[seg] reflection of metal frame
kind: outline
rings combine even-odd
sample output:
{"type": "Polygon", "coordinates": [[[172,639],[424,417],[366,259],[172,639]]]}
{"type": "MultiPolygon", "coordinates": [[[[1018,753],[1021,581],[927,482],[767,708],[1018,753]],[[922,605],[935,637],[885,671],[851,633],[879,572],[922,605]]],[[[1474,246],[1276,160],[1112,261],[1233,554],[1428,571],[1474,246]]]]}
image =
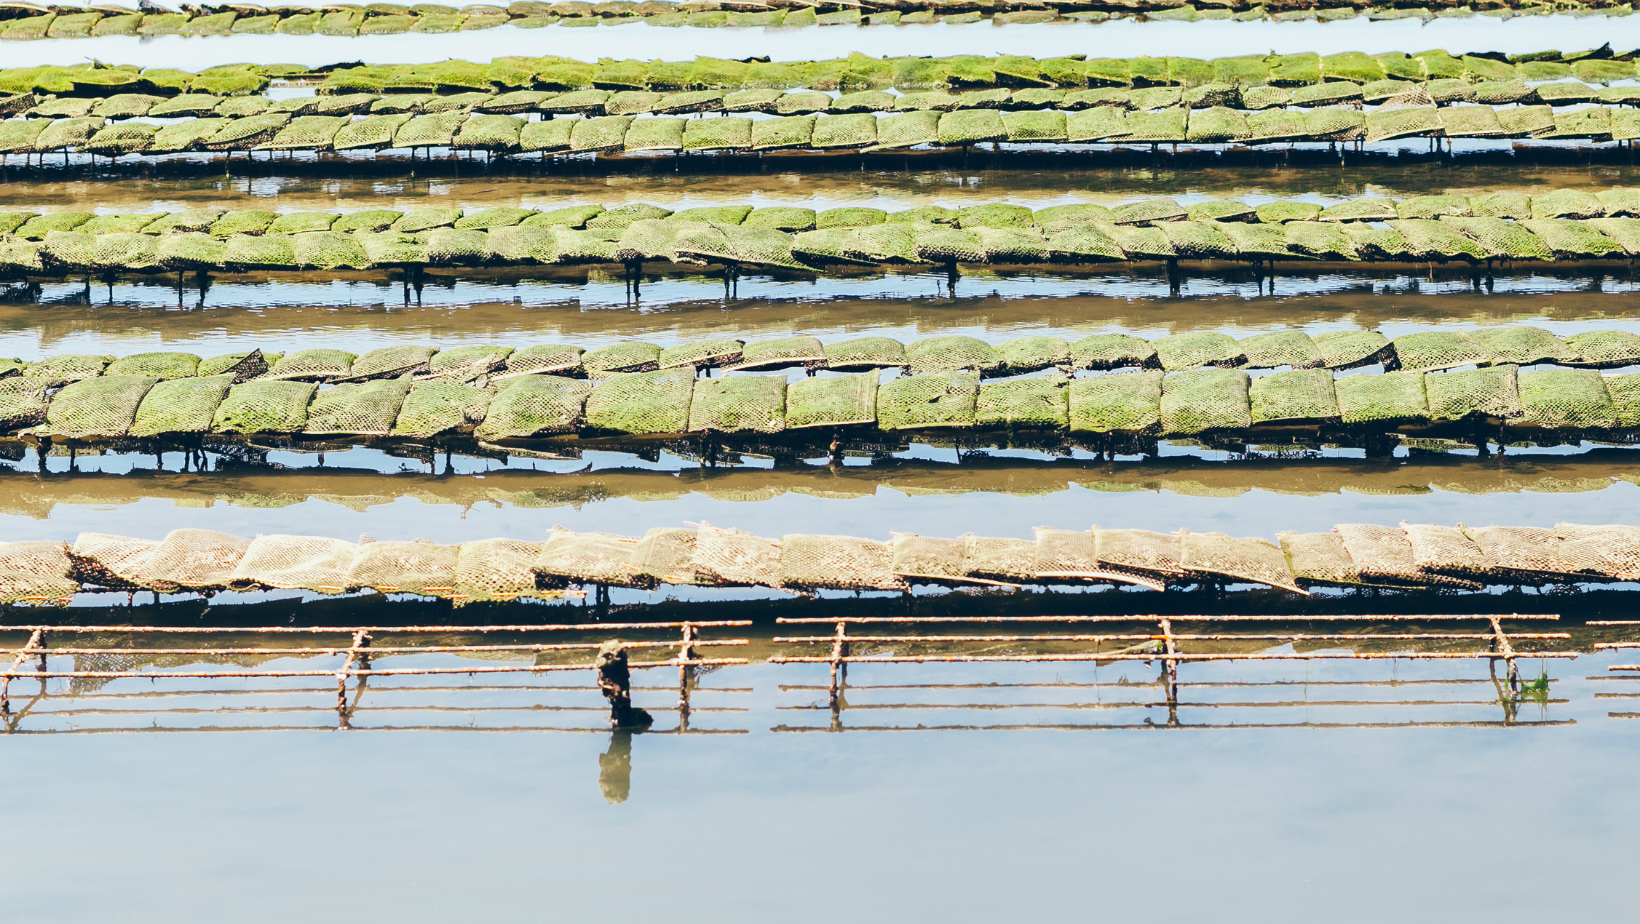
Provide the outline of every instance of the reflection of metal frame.
{"type": "MultiPolygon", "coordinates": [[[[772,657],[771,663],[829,664],[828,686],[782,686],[782,691],[827,690],[828,704],[785,709],[830,709],[830,726],[778,726],[781,731],[847,730],[840,720],[845,709],[915,710],[920,709],[1096,709],[1167,708],[1167,727],[1181,727],[1179,708],[1269,708],[1282,706],[1449,705],[1500,705],[1505,713],[1501,722],[1285,723],[1310,727],[1336,725],[1349,727],[1515,725],[1521,692],[1517,660],[1522,657],[1565,659],[1578,657],[1576,652],[1518,651],[1515,642],[1569,639],[1569,633],[1505,632],[1504,620],[1554,621],[1557,615],[1338,615],[1294,617],[1193,616],[1101,616],[874,618],[780,618],[782,624],[827,624],[835,626],[833,635],[778,637],[774,641],[807,646],[829,644],[826,655],[772,657]],[[1085,662],[1108,663],[1129,661],[1161,662],[1161,674],[1152,685],[1162,686],[1163,700],[1151,702],[1046,704],[982,703],[933,704],[901,703],[854,706],[845,702],[848,664],[1013,662],[1018,663],[1085,662]],[[1384,702],[1337,701],[1192,703],[1179,700],[1179,664],[1247,660],[1266,661],[1401,660],[1487,660],[1491,677],[1487,680],[1441,681],[1445,683],[1492,683],[1497,698],[1484,701],[1423,700],[1384,702]],[[1210,626],[1294,621],[1358,623],[1485,622],[1486,629],[1476,632],[1177,632],[1175,623],[1204,623],[1210,626]],[[930,626],[966,623],[1024,625],[1086,624],[1157,626],[1154,630],[1094,633],[976,634],[850,634],[850,625],[930,626]],[[1268,647],[1316,642],[1386,642],[1449,643],[1487,642],[1486,650],[1276,652],[1268,647]],[[853,653],[861,645],[882,646],[990,647],[993,651],[924,653],[901,650],[870,654],[853,653]],[[1261,643],[1266,650],[1252,652],[1185,650],[1205,643],[1218,644],[1261,643]],[[1073,651],[995,652],[995,646],[1069,645],[1073,651]],[[1500,682],[1495,666],[1503,661],[1506,675],[1500,682]]],[[[978,685],[919,684],[854,687],[869,690],[918,690],[1074,688],[1107,689],[1109,684],[1046,684],[978,685]]],[[[877,730],[1028,728],[1084,729],[1153,727],[1149,719],[1139,725],[1062,724],[915,726],[872,726],[877,730]]],[[[1356,682],[1305,682],[1305,686],[1403,686],[1403,681],[1356,682]]],[[[1193,684],[1198,687],[1280,688],[1288,682],[1193,684]]],[[[1187,727],[1280,727],[1257,723],[1237,723],[1233,726],[1193,725],[1187,727]]],[[[1544,721],[1529,724],[1570,724],[1544,721]]]]}
{"type": "MultiPolygon", "coordinates": [[[[1592,677],[1588,680],[1640,680],[1640,664],[1617,664],[1608,666],[1608,672],[1617,672],[1603,677],[1592,677]]],[[[1620,650],[1640,648],[1640,640],[1624,640],[1615,642],[1602,642],[1595,645],[1596,650],[1620,650]]],[[[1640,620],[1600,620],[1588,622],[1589,626],[1618,627],[1640,627],[1640,620]]],[[[1640,693],[1595,693],[1596,699],[1640,699],[1640,693]]],[[[1609,712],[1607,717],[1629,719],[1640,718],[1640,712],[1609,712]]]]}
{"type": "MultiPolygon", "coordinates": [[[[698,648],[748,645],[747,639],[705,639],[700,629],[751,625],[745,620],[576,625],[200,628],[156,627],[40,626],[7,627],[8,631],[30,632],[23,646],[4,650],[13,659],[0,676],[0,714],[6,734],[20,732],[25,716],[153,716],[154,724],[142,730],[250,730],[247,726],[161,727],[158,719],[165,716],[248,713],[260,715],[335,713],[335,728],[348,729],[361,709],[367,683],[374,678],[405,678],[453,675],[530,675],[595,669],[591,661],[540,661],[596,652],[611,631],[680,630],[677,641],[619,640],[626,650],[676,649],[672,657],[657,661],[631,661],[632,670],[676,667],[678,727],[670,733],[690,733],[689,716],[696,711],[744,711],[718,708],[701,709],[690,702],[699,670],[748,663],[745,658],[702,658],[698,648]],[[258,706],[221,708],[41,709],[50,701],[98,699],[140,704],[169,696],[256,697],[327,693],[331,687],[248,686],[235,690],[189,690],[101,693],[49,692],[49,679],[115,680],[140,678],[156,682],[232,678],[250,681],[301,678],[334,679],[334,706],[258,706]],[[51,657],[77,658],[104,656],[216,659],[232,657],[284,657],[342,658],[340,666],[324,669],[229,667],[165,670],[144,667],[108,670],[52,669],[51,657]],[[349,640],[342,645],[151,647],[49,644],[55,634],[74,637],[115,635],[122,639],[202,637],[213,640],[267,636],[315,639],[342,635],[349,640]],[[383,668],[372,665],[376,658],[434,654],[479,656],[508,654],[535,655],[533,663],[383,668]],[[599,641],[555,643],[440,644],[432,637],[453,635],[514,636],[565,632],[597,633],[599,641]],[[12,711],[11,683],[15,679],[39,680],[40,689],[21,710],[12,711]],[[384,636],[405,636],[392,645],[376,644],[384,636]]],[[[607,715],[607,706],[550,706],[537,702],[521,706],[454,706],[386,705],[370,707],[371,714],[400,712],[481,714],[589,712],[607,715]]],[[[559,691],[597,691],[594,686],[520,684],[479,687],[372,686],[375,694],[503,692],[538,694],[559,691]]],[[[489,729],[473,726],[373,726],[369,728],[570,731],[608,731],[608,723],[574,728],[516,724],[489,729]]],[[[327,723],[265,726],[283,729],[332,727],[327,723]]],[[[751,692],[747,690],[714,688],[714,692],[751,692]]],[[[675,689],[671,687],[639,687],[643,690],[675,689]]]]}

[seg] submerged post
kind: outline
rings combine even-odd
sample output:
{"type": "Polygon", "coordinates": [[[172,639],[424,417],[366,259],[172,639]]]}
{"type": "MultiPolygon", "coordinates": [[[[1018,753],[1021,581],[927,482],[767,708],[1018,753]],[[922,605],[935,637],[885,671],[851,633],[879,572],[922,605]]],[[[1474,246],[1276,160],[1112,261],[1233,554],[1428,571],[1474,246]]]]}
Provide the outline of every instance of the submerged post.
{"type": "Polygon", "coordinates": [[[616,728],[646,728],[653,723],[653,717],[646,711],[632,706],[630,696],[630,667],[625,649],[618,640],[611,640],[601,644],[593,665],[597,673],[597,685],[611,706],[610,725],[616,728]]]}

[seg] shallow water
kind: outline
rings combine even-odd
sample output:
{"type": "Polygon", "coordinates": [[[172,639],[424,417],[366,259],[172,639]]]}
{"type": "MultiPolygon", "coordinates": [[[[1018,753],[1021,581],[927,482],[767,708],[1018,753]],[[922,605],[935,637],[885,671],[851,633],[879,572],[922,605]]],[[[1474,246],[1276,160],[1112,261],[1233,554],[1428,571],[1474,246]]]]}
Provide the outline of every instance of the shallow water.
{"type": "MultiPolygon", "coordinates": [[[[744,731],[725,735],[496,733],[461,731],[15,735],[5,742],[0,770],[23,793],[10,815],[30,846],[12,853],[12,871],[32,885],[11,896],[15,913],[61,921],[153,921],[214,916],[231,904],[236,921],[279,921],[332,913],[340,899],[357,920],[535,919],[546,905],[558,921],[606,920],[608,915],[724,921],[835,919],[839,902],[799,898],[832,881],[858,920],[971,920],[1084,914],[1093,895],[1103,915],[1154,916],[1157,858],[1184,884],[1165,895],[1169,919],[1300,922],[1325,902],[1331,921],[1432,921],[1523,915],[1572,920],[1625,914],[1631,833],[1640,813],[1628,772],[1636,756],[1630,711],[1639,684],[1600,677],[1621,656],[1602,654],[1549,664],[1550,705],[1523,704],[1510,728],[1480,664],[1186,665],[1180,697],[1193,702],[1292,702],[1288,707],[1181,709],[1182,728],[1165,729],[1165,710],[1111,706],[1157,698],[1154,669],[1056,665],[1032,667],[858,667],[850,673],[849,703],[1051,703],[1050,708],[845,710],[843,725],[1114,724],[1127,730],[796,733],[776,728],[826,723],[823,668],[752,666],[705,676],[696,704],[748,712],[696,713],[692,728],[744,731]],[[1490,722],[1474,728],[1329,728],[1333,722],[1490,722]],[[1460,887],[1495,877],[1500,857],[1527,871],[1503,890],[1460,887]],[[867,685],[980,684],[981,689],[863,689],[867,685]],[[1326,706],[1327,700],[1429,702],[1423,706],[1326,706]],[[1327,686],[1396,679],[1404,686],[1327,686]],[[1190,728],[1231,723],[1298,727],[1190,728]],[[1286,687],[1191,686],[1277,682],[1286,687]]],[[[461,706],[596,703],[588,692],[527,696],[367,695],[356,724],[488,725],[495,720],[461,706]],[[370,713],[392,703],[454,706],[455,712],[370,713]]],[[[183,724],[265,724],[289,717],[205,714],[183,724]]],[[[265,702],[325,709],[334,692],[265,702]]],[[[665,711],[676,693],[638,691],[638,704],[665,711]]],[[[221,700],[184,698],[174,705],[208,707],[221,700]]],[[[91,715],[83,725],[130,724],[91,715]]]]}
{"type": "Polygon", "coordinates": [[[651,277],[634,301],[619,271],[591,270],[547,280],[489,275],[441,287],[431,274],[418,302],[405,303],[402,284],[375,279],[310,281],[310,276],[234,277],[213,283],[200,310],[197,289],[187,290],[179,307],[176,291],[157,280],[116,283],[111,300],[104,285],[94,284],[88,304],[83,283],[47,283],[37,303],[20,291],[0,301],[0,355],[34,359],[50,353],[87,352],[120,356],[161,349],[217,355],[259,347],[270,352],[322,346],[355,352],[404,343],[435,345],[574,343],[589,348],[629,338],[667,345],[717,337],[752,339],[810,333],[825,342],[869,334],[908,340],[931,335],[968,335],[993,343],[1037,333],[1074,339],[1094,333],[1121,332],[1149,338],[1190,331],[1217,330],[1236,337],[1296,327],[1311,333],[1354,328],[1378,328],[1391,337],[1419,329],[1534,324],[1561,335],[1608,328],[1635,330],[1627,304],[1636,284],[1626,276],[1569,269],[1551,277],[1546,269],[1523,271],[1523,278],[1498,277],[1495,292],[1473,291],[1467,272],[1437,268],[1434,281],[1390,270],[1305,276],[1281,266],[1274,297],[1245,269],[1228,270],[1222,278],[1187,278],[1180,297],[1173,297],[1160,269],[1114,274],[1089,267],[1074,275],[987,272],[961,278],[951,298],[946,277],[925,272],[847,277],[741,277],[737,298],[726,299],[722,275],[683,272],[651,277]]]}
{"type": "Polygon", "coordinates": [[[355,171],[315,177],[286,162],[235,163],[232,177],[216,166],[193,172],[153,169],[139,174],[140,182],[113,184],[99,171],[10,170],[0,189],[0,210],[88,211],[106,214],[206,208],[258,208],[278,211],[432,207],[473,209],[500,206],[550,209],[585,203],[615,205],[649,201],[676,209],[725,204],[792,205],[817,209],[861,205],[894,211],[930,205],[956,208],[990,201],[1038,207],[1086,202],[1110,205],[1156,196],[1172,196],[1186,203],[1212,198],[1234,198],[1255,204],[1275,198],[1295,198],[1326,204],[1360,196],[1477,195],[1508,191],[1532,194],[1563,188],[1598,190],[1640,184],[1640,170],[1626,157],[1594,165],[1508,158],[1502,163],[1400,157],[1390,170],[1372,161],[1306,170],[1283,164],[1277,151],[1260,164],[1168,163],[1167,159],[1114,166],[1087,162],[1055,163],[1053,157],[1019,158],[973,154],[967,167],[941,155],[900,158],[861,171],[854,157],[846,170],[788,168],[779,156],[752,170],[693,169],[685,174],[670,169],[671,158],[619,158],[656,167],[640,175],[569,175],[535,165],[441,161],[416,166],[384,165],[377,176],[367,160],[355,171]]]}

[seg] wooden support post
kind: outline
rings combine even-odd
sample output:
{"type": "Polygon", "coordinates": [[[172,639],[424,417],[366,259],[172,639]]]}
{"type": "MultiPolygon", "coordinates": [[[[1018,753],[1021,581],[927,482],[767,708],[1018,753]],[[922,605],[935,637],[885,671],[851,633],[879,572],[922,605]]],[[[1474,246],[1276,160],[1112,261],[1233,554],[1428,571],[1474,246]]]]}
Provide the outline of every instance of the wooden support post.
{"type": "MultiPolygon", "coordinates": [[[[0,717],[9,717],[11,713],[9,691],[10,682],[17,669],[34,654],[36,650],[44,644],[44,629],[36,629],[22,648],[18,650],[13,662],[0,680],[0,717]]],[[[8,724],[6,729],[8,733],[12,731],[12,727],[8,724]]],[[[44,670],[44,655],[42,661],[40,670],[44,670]]]]}
{"type": "MultiPolygon", "coordinates": [[[[351,711],[347,706],[346,693],[346,679],[356,669],[369,670],[368,655],[364,653],[371,643],[371,635],[366,631],[360,630],[355,632],[343,666],[336,672],[337,690],[337,698],[338,730],[348,730],[351,711]]],[[[361,677],[358,687],[361,693],[364,681],[361,677]]]]}
{"type": "Polygon", "coordinates": [[[839,621],[836,626],[830,662],[829,705],[835,717],[840,712],[840,672],[843,668],[843,661],[849,654],[846,622],[839,621]]]}
{"type": "Polygon", "coordinates": [[[1178,654],[1177,643],[1172,631],[1171,621],[1165,617],[1158,620],[1163,636],[1165,654],[1169,656],[1164,660],[1166,695],[1169,716],[1168,726],[1178,726],[1178,697],[1177,693],[1178,675],[1178,660],[1172,656],[1178,654]]]}

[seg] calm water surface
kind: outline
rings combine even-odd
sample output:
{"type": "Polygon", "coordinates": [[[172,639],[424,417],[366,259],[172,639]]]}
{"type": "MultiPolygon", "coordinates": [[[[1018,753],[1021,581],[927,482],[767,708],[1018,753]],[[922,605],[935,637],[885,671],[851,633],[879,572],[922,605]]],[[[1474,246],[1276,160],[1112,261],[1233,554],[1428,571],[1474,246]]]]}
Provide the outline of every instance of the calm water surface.
{"type": "MultiPolygon", "coordinates": [[[[948,683],[1052,684],[1059,689],[851,690],[851,703],[1050,703],[1038,709],[847,709],[844,725],[1131,724],[1131,730],[791,733],[778,727],[825,725],[823,668],[752,666],[706,676],[696,704],[748,710],[697,714],[692,727],[744,734],[634,736],[629,751],[607,733],[336,731],[13,735],[0,748],[0,770],[13,788],[11,869],[13,914],[59,921],[231,919],[272,922],[345,913],[351,920],[537,920],[830,921],[997,921],[1027,917],[1249,921],[1333,921],[1623,918],[1640,800],[1630,782],[1640,724],[1607,714],[1632,710],[1632,700],[1595,698],[1600,693],[1640,694],[1640,683],[1606,680],[1610,654],[1545,664],[1553,681],[1547,707],[1525,702],[1508,728],[1482,665],[1187,666],[1181,698],[1191,702],[1286,701],[1284,708],[1183,708],[1184,724],[1299,724],[1293,728],[1144,728],[1166,712],[1138,707],[1099,711],[1086,705],[1154,699],[1153,672],[1086,665],[1039,668],[856,668],[855,686],[948,683]],[[1333,723],[1488,723],[1478,727],[1323,727],[1333,723]],[[1274,690],[1189,685],[1288,682],[1274,690]],[[1492,882],[1507,868],[1507,889],[1463,885],[1492,882]],[[1330,706],[1327,700],[1373,700],[1377,705],[1330,706]],[[1422,685],[1382,687],[1392,677],[1422,685]]],[[[676,694],[639,691],[638,703],[664,710],[676,694]]],[[[591,691],[552,701],[591,702],[591,691]]]]}

